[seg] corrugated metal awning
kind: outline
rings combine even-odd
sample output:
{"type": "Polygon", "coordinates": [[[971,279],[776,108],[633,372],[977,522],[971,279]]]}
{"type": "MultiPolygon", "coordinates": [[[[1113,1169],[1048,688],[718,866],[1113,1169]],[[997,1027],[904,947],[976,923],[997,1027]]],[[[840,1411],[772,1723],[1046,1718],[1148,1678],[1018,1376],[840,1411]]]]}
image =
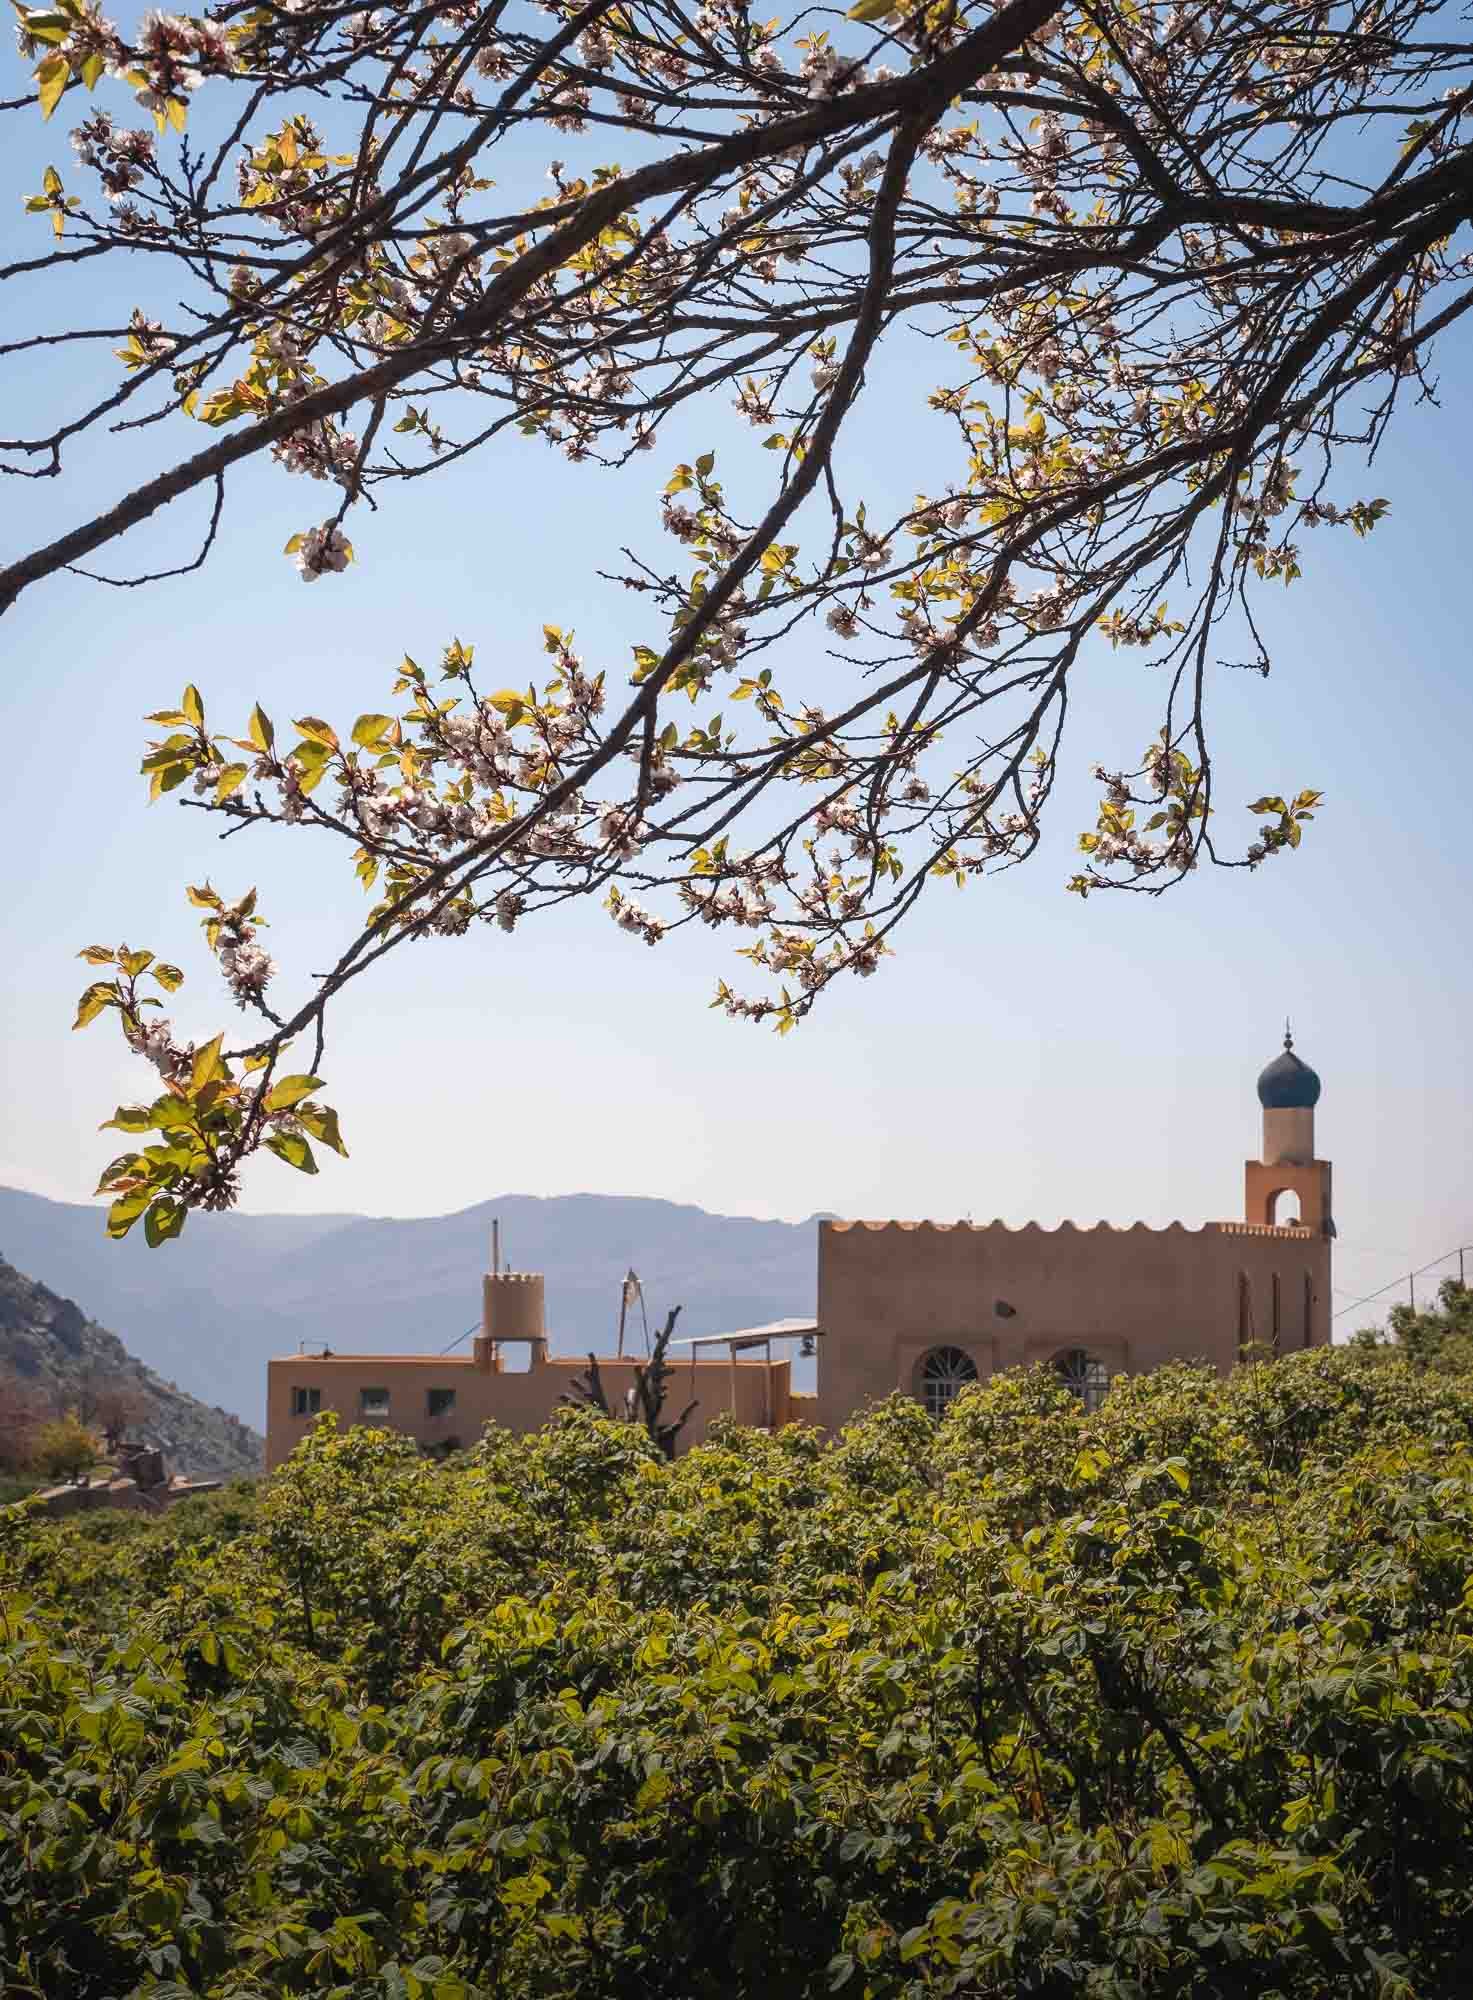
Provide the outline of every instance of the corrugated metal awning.
{"type": "Polygon", "coordinates": [[[730,1350],[766,1344],[775,1339],[813,1337],[820,1336],[823,1330],[816,1320],[792,1318],[775,1321],[762,1326],[727,1333],[683,1338],[670,1341],[670,1348],[694,1349],[709,1345],[725,1346],[730,1350]]]}

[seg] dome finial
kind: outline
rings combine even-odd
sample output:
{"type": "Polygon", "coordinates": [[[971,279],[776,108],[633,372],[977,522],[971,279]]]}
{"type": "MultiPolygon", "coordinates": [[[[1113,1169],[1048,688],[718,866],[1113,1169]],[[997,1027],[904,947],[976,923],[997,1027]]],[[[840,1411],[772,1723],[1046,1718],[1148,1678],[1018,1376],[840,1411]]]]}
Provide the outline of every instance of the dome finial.
{"type": "Polygon", "coordinates": [[[1286,1017],[1282,1052],[1263,1070],[1258,1079],[1259,1102],[1267,1109],[1310,1108],[1318,1101],[1321,1089],[1320,1079],[1294,1050],[1291,1021],[1286,1017]]]}

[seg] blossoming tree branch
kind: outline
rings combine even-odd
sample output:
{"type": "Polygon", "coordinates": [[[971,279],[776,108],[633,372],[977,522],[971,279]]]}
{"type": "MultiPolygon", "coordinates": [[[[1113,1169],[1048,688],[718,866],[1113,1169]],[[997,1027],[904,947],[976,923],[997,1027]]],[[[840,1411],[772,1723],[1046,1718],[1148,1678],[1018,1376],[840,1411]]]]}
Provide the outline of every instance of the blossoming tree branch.
{"type": "Polygon", "coordinates": [[[38,242],[0,277],[25,289],[3,350],[97,345],[94,398],[0,444],[10,479],[58,479],[95,434],[77,526],[0,569],[0,609],[58,572],[155,585],[127,561],[131,528],[178,515],[178,571],[209,562],[240,466],[263,453],[303,486],[301,528],[286,549],[302,581],[341,590],[420,479],[538,441],[594,475],[650,454],[645,543],[587,558],[629,588],[629,655],[586,661],[556,607],[514,685],[489,685],[459,640],[432,670],[406,659],[380,707],[351,719],[218,717],[194,687],[156,716],[147,777],[239,829],[282,823],[345,841],[370,904],[360,932],[296,1000],[278,1001],[255,896],[189,889],[246,1028],[194,1044],[159,1014],[182,975],[147,952],[98,946],[78,1024],[111,1011],[164,1090],[111,1121],[140,1140],[105,1172],[114,1233],[176,1234],[190,1208],[227,1206],[256,1148],[314,1172],[313,1141],[342,1148],[318,1075],[333,999],[406,942],[488,924],[509,932],[551,905],[589,895],[650,944],[687,923],[730,927],[747,968],[715,1004],[788,1030],[841,972],[872,973],[925,888],[1016,865],[1033,851],[1055,776],[1075,665],[1087,644],[1145,649],[1163,689],[1160,728],[1137,770],[1096,770],[1103,796],[1072,889],[1161,890],[1202,860],[1252,868],[1298,841],[1317,792],[1261,796],[1236,831],[1216,832],[1207,695],[1227,667],[1268,668],[1253,592],[1295,580],[1314,529],[1369,531],[1387,506],[1354,484],[1400,406],[1433,394],[1433,342],[1469,309],[1473,44],[1440,4],[1132,0],[874,0],[759,19],[742,0],[468,0],[364,9],[291,0],[114,24],[89,0],[18,10],[30,88],[4,109],[70,129],[71,156],[24,193],[38,242]],[[887,364],[890,390],[937,414],[955,440],[952,478],[889,515],[872,510],[846,462],[845,433],[887,364]],[[77,327],[47,312],[50,283],[99,258],[120,266],[139,302],[126,327],[77,327]],[[107,436],[157,453],[154,475],[92,512],[107,436]],[[740,420],[756,427],[770,477],[717,475],[716,432],[740,420]]]}

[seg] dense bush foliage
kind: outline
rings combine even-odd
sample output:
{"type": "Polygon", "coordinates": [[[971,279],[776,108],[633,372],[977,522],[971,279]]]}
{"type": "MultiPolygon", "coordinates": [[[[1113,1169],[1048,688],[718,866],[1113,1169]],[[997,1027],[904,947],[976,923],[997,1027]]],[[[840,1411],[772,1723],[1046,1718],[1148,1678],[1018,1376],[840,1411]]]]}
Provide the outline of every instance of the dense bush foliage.
{"type": "Polygon", "coordinates": [[[1365,1329],[1353,1336],[1358,1345],[1392,1344],[1414,1365],[1449,1374],[1473,1372],[1473,1286],[1451,1277],[1440,1283],[1437,1306],[1429,1311],[1410,1304],[1391,1307],[1386,1330],[1365,1329]]]}
{"type": "Polygon", "coordinates": [[[726,1432],[671,1464],[637,1429],[571,1409],[532,1440],[493,1433],[457,1463],[432,1465],[394,1435],[319,1426],[267,1487],[189,1503],[160,1522],[39,1523],[22,1507],[0,1516],[0,1982],[7,1994],[228,1999],[306,1994],[389,2000],[744,2000],[970,1995],[1423,2000],[1464,1992],[1472,1959],[1473,1380],[1360,1349],[1302,1354],[1222,1383],[1186,1366],[1119,1383],[1091,1418],[1047,1375],[1009,1375],[966,1393],[939,1427],[901,1398],[874,1410],[826,1447],[810,1432],[726,1432]]]}
{"type": "Polygon", "coordinates": [[[97,1463],[102,1455],[100,1440],[82,1422],[75,1411],[68,1411],[64,1415],[41,1424],[32,1439],[31,1456],[34,1467],[48,1477],[56,1479],[75,1478],[97,1463]]]}

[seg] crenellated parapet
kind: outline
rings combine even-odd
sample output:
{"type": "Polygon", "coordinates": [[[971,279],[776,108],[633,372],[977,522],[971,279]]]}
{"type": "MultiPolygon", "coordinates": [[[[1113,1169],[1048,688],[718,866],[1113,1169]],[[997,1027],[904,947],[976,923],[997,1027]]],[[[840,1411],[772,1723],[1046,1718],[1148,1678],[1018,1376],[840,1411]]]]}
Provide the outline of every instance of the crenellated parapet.
{"type": "Polygon", "coordinates": [[[488,1368],[497,1365],[497,1351],[504,1342],[530,1345],[533,1367],[546,1359],[545,1282],[542,1273],[499,1271],[483,1275],[483,1329],[473,1345],[477,1365],[488,1368]]]}
{"type": "Polygon", "coordinates": [[[1281,1225],[1265,1223],[1231,1221],[1210,1223],[1204,1226],[1225,1235],[1308,1241],[1314,1241],[1317,1232],[1305,1225],[1281,1225]]]}

